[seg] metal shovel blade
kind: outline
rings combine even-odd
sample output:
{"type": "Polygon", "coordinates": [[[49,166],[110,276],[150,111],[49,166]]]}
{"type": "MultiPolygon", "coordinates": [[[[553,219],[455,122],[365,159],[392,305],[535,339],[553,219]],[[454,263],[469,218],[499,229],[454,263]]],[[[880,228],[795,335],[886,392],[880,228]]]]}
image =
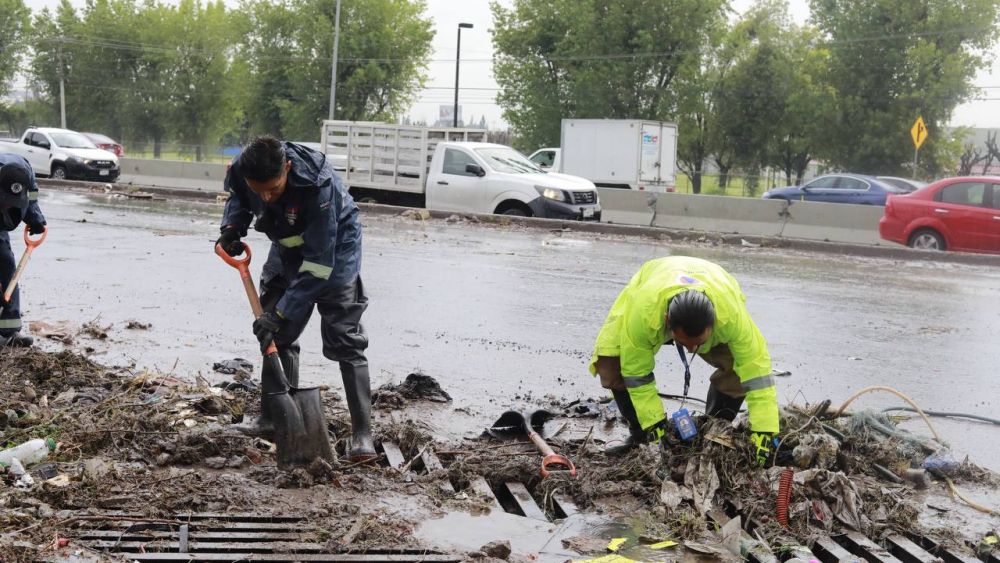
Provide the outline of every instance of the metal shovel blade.
{"type": "Polygon", "coordinates": [[[310,464],[318,457],[330,463],[334,462],[334,454],[329,439],[327,428],[328,428],[323,408],[321,392],[319,388],[293,388],[289,391],[302,415],[305,432],[301,439],[290,448],[297,455],[297,464],[310,464]]]}
{"type": "Polygon", "coordinates": [[[289,393],[289,386],[277,353],[273,351],[264,357],[261,379],[262,383],[263,407],[270,416],[274,425],[274,438],[277,450],[276,456],[279,469],[299,464],[301,457],[296,450],[297,445],[303,440],[306,434],[306,426],[299,406],[289,393]]]}
{"type": "Polygon", "coordinates": [[[528,424],[523,413],[511,410],[503,413],[486,432],[492,437],[503,440],[524,439],[528,438],[528,424]]]}

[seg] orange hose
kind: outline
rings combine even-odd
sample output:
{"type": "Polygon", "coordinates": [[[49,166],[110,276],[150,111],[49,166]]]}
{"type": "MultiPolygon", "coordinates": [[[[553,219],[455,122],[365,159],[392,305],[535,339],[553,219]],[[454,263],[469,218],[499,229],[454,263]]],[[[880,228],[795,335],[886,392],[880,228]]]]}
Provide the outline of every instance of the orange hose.
{"type": "Polygon", "coordinates": [[[789,527],[789,505],[791,500],[791,496],[794,473],[793,468],[785,468],[780,477],[777,501],[776,517],[779,523],[785,528],[789,527]]]}

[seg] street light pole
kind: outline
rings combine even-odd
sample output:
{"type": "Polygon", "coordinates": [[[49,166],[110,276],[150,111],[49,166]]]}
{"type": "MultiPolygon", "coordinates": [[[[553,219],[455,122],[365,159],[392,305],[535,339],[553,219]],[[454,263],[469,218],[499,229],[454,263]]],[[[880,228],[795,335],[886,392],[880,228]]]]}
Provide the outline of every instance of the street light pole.
{"type": "Polygon", "coordinates": [[[335,111],[337,78],[338,54],[341,0],[337,0],[335,14],[335,22],[334,39],[332,59],[332,67],[329,110],[329,120],[333,120],[335,111]]]}
{"type": "Polygon", "coordinates": [[[454,97],[453,118],[453,127],[458,128],[458,112],[459,82],[460,46],[461,48],[461,33],[462,29],[469,29],[473,28],[473,24],[469,23],[458,23],[458,30],[456,54],[456,72],[454,97]]]}

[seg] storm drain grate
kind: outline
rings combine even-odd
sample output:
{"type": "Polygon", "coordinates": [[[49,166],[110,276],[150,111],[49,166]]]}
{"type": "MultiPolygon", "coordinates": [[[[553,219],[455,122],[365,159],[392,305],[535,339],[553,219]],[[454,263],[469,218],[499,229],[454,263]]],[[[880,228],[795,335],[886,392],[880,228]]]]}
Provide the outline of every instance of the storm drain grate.
{"type": "Polygon", "coordinates": [[[120,513],[107,513],[101,521],[85,521],[71,536],[77,542],[92,549],[109,553],[127,554],[130,561],[261,561],[397,562],[450,562],[461,561],[460,557],[421,550],[393,549],[376,549],[356,554],[344,549],[334,550],[316,541],[315,530],[304,517],[255,514],[225,514],[209,513],[177,514],[165,519],[175,522],[135,522],[139,515],[120,513]]]}

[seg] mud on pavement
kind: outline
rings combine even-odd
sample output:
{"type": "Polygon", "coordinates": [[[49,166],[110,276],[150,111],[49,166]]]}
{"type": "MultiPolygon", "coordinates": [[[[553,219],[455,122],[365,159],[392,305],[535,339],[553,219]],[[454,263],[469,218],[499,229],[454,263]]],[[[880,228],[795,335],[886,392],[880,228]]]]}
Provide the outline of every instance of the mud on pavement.
{"type": "MultiPolygon", "coordinates": [[[[549,399],[524,399],[517,408],[547,407],[555,416],[543,429],[549,444],[575,462],[579,475],[539,476],[539,455],[529,443],[500,441],[487,435],[456,441],[441,440],[422,420],[427,412],[462,408],[446,401],[447,391],[423,373],[381,391],[387,402],[375,422],[383,456],[375,466],[318,462],[286,473],[275,468],[273,443],[235,433],[229,426],[257,409],[260,394],[244,375],[220,386],[171,374],[103,366],[69,350],[54,353],[31,350],[5,350],[0,363],[0,439],[6,447],[34,438],[54,438],[60,446],[46,461],[29,467],[28,478],[6,469],[0,476],[0,561],[22,561],[90,556],[101,560],[128,559],[128,554],[102,552],[115,544],[83,541],[84,529],[121,530],[122,523],[175,526],[179,514],[247,514],[303,517],[294,541],[283,547],[292,554],[305,545],[331,553],[405,549],[455,555],[455,559],[566,560],[606,554],[608,542],[621,537],[619,555],[637,560],[676,560],[695,556],[732,559],[756,549],[777,553],[846,531],[856,531],[875,541],[900,533],[924,536],[967,554],[995,529],[999,521],[947,497],[948,484],[918,469],[937,447],[931,440],[897,429],[896,420],[864,411],[829,419],[814,406],[788,406],[782,410],[786,435],[777,461],[790,467],[756,468],[742,430],[719,421],[701,420],[699,436],[691,443],[674,441],[662,452],[650,446],[622,460],[605,457],[602,446],[619,430],[613,406],[599,401],[556,405],[549,399]],[[483,522],[487,529],[427,533],[426,524],[444,516],[495,514],[510,518],[519,501],[501,496],[508,484],[523,484],[544,523],[532,529],[550,541],[527,547],[515,521],[506,528],[483,522]],[[753,533],[729,545],[717,530],[736,514],[753,533]],[[485,548],[477,533],[502,543],[485,548]]],[[[996,497],[999,476],[971,463],[950,461],[946,471],[956,488],[996,497]]],[[[348,413],[335,394],[327,392],[324,403],[332,442],[340,455],[349,429],[348,413]]],[[[165,550],[166,540],[153,534],[136,549],[165,550]]]]}

